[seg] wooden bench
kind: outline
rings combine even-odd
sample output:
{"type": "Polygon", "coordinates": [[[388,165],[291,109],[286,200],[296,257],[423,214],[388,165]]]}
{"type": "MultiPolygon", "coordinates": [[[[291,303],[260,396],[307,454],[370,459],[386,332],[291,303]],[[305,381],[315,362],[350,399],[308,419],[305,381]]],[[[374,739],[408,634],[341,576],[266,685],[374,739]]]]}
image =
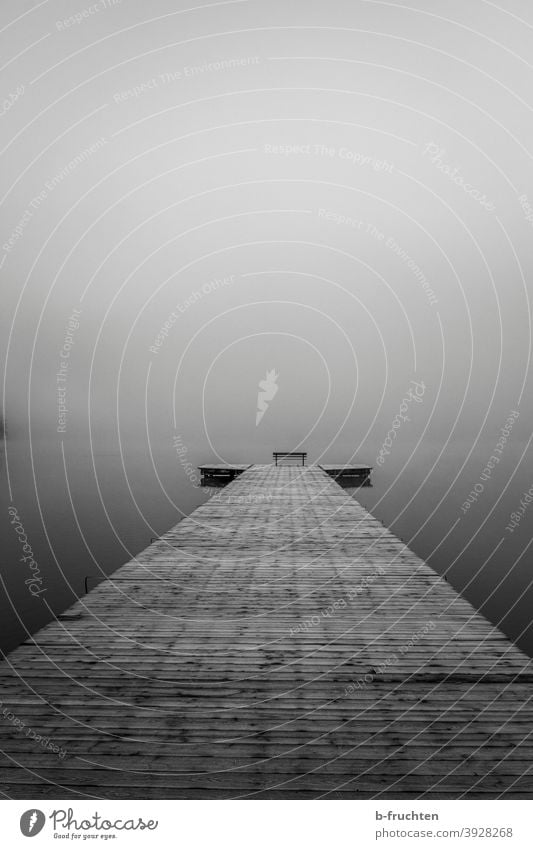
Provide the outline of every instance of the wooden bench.
{"type": "Polygon", "coordinates": [[[307,456],[307,452],[296,452],[284,451],[282,452],[273,452],[273,458],[276,466],[280,465],[277,460],[281,458],[296,458],[300,460],[303,467],[305,464],[305,460],[307,456]]]}

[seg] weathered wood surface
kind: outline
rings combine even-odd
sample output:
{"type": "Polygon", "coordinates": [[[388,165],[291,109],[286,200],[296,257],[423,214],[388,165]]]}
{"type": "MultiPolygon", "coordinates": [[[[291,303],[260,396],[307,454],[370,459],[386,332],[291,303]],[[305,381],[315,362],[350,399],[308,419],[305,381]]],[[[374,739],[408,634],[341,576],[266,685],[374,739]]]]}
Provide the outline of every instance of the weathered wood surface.
{"type": "Polygon", "coordinates": [[[2,707],[26,725],[19,729],[7,715],[0,715],[0,792],[14,798],[327,798],[533,797],[533,676],[530,661],[393,535],[317,467],[254,466],[8,657],[2,668],[2,707]]]}

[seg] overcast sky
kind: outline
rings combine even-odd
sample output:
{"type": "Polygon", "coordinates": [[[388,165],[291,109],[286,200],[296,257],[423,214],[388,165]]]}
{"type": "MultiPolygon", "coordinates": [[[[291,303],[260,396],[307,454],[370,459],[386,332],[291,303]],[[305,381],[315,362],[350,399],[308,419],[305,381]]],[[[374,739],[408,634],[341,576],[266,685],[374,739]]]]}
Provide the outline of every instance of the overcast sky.
{"type": "Polygon", "coordinates": [[[523,389],[529,354],[531,257],[527,199],[533,207],[529,41],[526,4],[515,2],[509,15],[489,3],[421,2],[419,10],[381,2],[199,3],[181,12],[174,3],[92,3],[17,3],[18,18],[4,10],[7,66],[3,75],[2,270],[4,333],[10,333],[6,413],[14,433],[24,425],[29,394],[34,435],[73,439],[85,433],[90,412],[97,448],[114,446],[118,432],[129,442],[144,442],[147,432],[159,449],[178,433],[206,458],[266,458],[272,449],[303,445],[316,456],[373,460],[413,379],[427,387],[415,420],[401,428],[405,445],[422,434],[433,441],[489,439],[514,408],[522,412],[514,435],[528,438],[530,411],[523,389]],[[278,391],[259,426],[255,425],[258,383],[271,368],[276,370],[278,391]],[[81,312],[69,351],[67,380],[58,382],[63,344],[74,308],[81,312]],[[65,432],[58,433],[58,389],[65,389],[65,432]]]}
{"type": "MultiPolygon", "coordinates": [[[[511,410],[518,413],[502,464],[510,477],[530,438],[530,289],[533,212],[529,43],[532,29],[519,2],[508,14],[485,2],[420,4],[420,9],[379,2],[290,3],[226,2],[177,9],[174,3],[109,2],[82,4],[51,2],[19,5],[1,33],[6,43],[2,110],[1,243],[6,419],[13,439],[31,437],[47,449],[151,452],[165,468],[176,460],[176,439],[185,446],[191,461],[267,461],[274,449],[304,448],[314,460],[369,462],[384,468],[395,480],[407,462],[429,474],[449,462],[452,482],[470,451],[485,463],[511,410]],[[268,401],[257,424],[260,382],[268,380],[268,401]]],[[[461,479],[460,497],[479,477],[475,468],[461,479]]]]}

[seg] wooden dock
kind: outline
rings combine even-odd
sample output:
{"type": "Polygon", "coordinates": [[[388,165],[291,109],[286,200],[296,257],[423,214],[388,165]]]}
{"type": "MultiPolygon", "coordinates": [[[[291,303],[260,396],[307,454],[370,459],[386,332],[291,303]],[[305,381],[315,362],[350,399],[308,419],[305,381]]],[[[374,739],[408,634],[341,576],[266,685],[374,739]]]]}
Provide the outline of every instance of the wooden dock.
{"type": "Polygon", "coordinates": [[[531,662],[399,540],[357,503],[320,467],[252,466],[188,517],[19,648],[2,664],[0,792],[12,798],[461,798],[533,798],[533,678],[531,662]]]}

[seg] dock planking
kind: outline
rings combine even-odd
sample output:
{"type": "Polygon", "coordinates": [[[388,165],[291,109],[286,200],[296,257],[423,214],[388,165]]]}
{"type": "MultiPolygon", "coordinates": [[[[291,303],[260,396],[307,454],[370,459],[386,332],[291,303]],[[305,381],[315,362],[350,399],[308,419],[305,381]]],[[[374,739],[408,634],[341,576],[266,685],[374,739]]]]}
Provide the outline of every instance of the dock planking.
{"type": "Polygon", "coordinates": [[[0,793],[13,798],[497,798],[533,797],[533,674],[530,660],[318,466],[254,466],[244,469],[235,480],[11,654],[2,665],[0,793]]]}

